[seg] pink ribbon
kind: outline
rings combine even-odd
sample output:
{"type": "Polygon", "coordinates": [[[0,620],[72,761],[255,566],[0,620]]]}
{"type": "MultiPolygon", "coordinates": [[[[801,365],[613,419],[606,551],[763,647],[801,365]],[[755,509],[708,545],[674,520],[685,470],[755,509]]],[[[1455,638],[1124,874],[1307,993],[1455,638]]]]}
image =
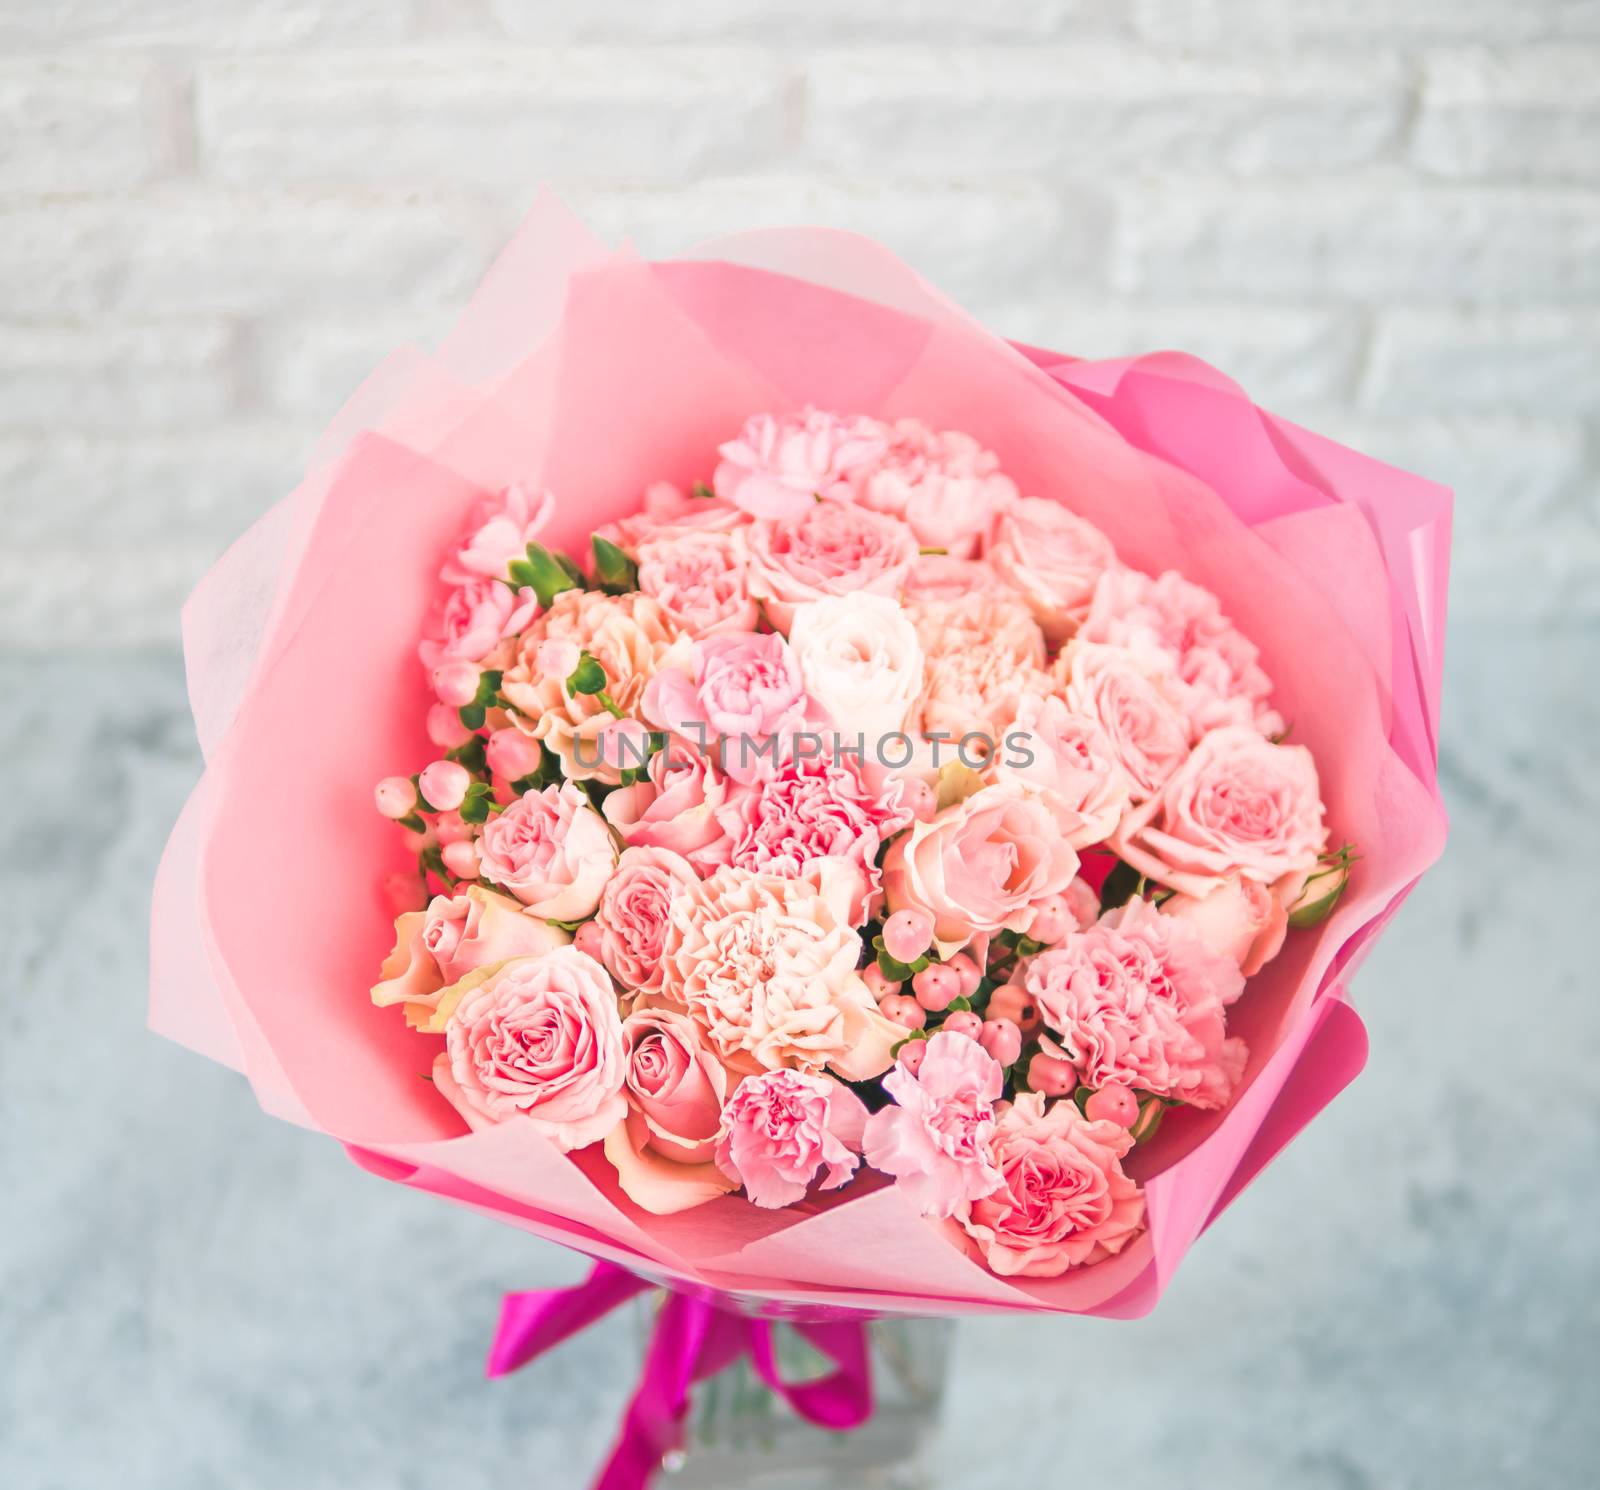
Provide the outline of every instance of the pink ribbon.
{"type": "MultiPolygon", "coordinates": [[[[866,1331],[861,1323],[794,1324],[797,1332],[838,1367],[824,1378],[795,1385],[783,1382],[776,1364],[771,1323],[738,1315],[702,1298],[669,1292],[660,1310],[647,1351],[639,1385],[624,1414],[618,1440],[592,1490],[645,1490],[667,1454],[682,1449],[690,1389],[748,1353],[758,1377],[804,1419],[829,1430],[846,1431],[862,1424],[873,1411],[866,1331]]],[[[608,1262],[598,1262],[584,1283],[567,1289],[507,1294],[486,1368],[491,1378],[514,1371],[654,1285],[608,1262]]]]}

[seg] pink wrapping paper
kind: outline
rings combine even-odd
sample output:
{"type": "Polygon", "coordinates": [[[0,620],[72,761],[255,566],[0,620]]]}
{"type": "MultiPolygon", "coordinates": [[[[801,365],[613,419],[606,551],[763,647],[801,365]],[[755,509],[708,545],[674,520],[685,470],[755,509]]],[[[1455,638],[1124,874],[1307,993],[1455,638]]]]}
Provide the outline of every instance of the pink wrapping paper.
{"type": "Polygon", "coordinates": [[[1195,1237],[1362,1066],[1366,1035],[1344,992],[1361,956],[1444,842],[1435,766],[1450,508],[1445,489],[1356,454],[1262,411],[1215,369],[1175,353],[1098,364],[1002,343],[879,246],[847,234],[802,228],[739,235],[662,265],[605,250],[552,198],[542,197],[435,356],[404,348],[376,370],[329,427],[303,484],[244,535],[201,582],[183,614],[190,695],[207,766],[162,860],[153,909],[151,1027],[246,1074],[268,1111],[338,1138],[364,1168],[657,1278],[785,1303],[918,1314],[1018,1308],[1132,1317],[1151,1308],[1195,1237]],[[476,499],[515,480],[557,492],[561,510],[548,541],[576,548],[599,523],[633,510],[647,481],[705,476],[715,444],[754,411],[809,403],[963,428],[994,449],[1023,490],[1064,500],[1105,530],[1129,562],[1153,571],[1172,566],[1209,588],[1262,651],[1278,706],[1319,761],[1333,834],[1357,842],[1363,856],[1335,913],[1255,977],[1229,1024],[1252,1048],[1245,1086],[1224,1113],[1176,1110],[1131,1167],[1148,1191],[1149,1233],[1118,1257],[1054,1280],[1004,1280],[989,1273],[873,1176],[793,1210],[765,1213],[732,1196],[672,1217],[653,1217],[630,1204],[597,1154],[562,1155],[524,1124],[469,1134],[423,1080],[435,1047],[370,1005],[367,991],[392,932],[373,883],[402,851],[370,804],[370,782],[424,755],[425,690],[413,649],[445,546],[476,499]]]}

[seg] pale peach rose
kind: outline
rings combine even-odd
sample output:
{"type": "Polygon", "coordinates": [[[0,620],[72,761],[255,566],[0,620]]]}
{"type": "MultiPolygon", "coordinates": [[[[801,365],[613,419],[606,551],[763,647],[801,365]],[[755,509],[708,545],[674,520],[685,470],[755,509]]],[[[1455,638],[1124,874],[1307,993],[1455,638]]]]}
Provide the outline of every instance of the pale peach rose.
{"type": "Polygon", "coordinates": [[[824,859],[800,879],[730,868],[721,869],[673,903],[664,953],[662,999],[689,1012],[706,1032],[714,1053],[749,1070],[791,1068],[814,1073],[825,1068],[852,1082],[880,1075],[891,1063],[890,1049],[906,1032],[883,1016],[857,971],[863,944],[851,925],[851,903],[858,889],[854,871],[824,859]]]}
{"type": "Polygon", "coordinates": [[[1129,805],[1127,781],[1099,724],[1069,710],[1061,697],[1027,694],[1021,701],[992,768],[996,783],[1013,782],[1026,790],[1044,793],[1064,811],[1072,825],[1067,836],[1074,849],[1082,850],[1111,836],[1129,805]]]}
{"type": "Polygon", "coordinates": [[[775,629],[787,634],[797,605],[829,596],[861,591],[898,598],[919,550],[911,529],[898,520],[851,505],[830,501],[811,503],[800,515],[784,520],[759,519],[748,530],[751,563],[749,585],[775,629]]]}
{"type": "Polygon", "coordinates": [[[1078,857],[1068,841],[1063,815],[1044,798],[1013,786],[988,786],[937,813],[930,821],[918,822],[891,843],[883,868],[884,892],[891,912],[910,907],[933,916],[935,940],[943,956],[960,949],[976,936],[992,935],[1002,930],[1027,931],[1034,901],[1066,892],[1077,871],[1078,857]]]}
{"type": "Polygon", "coordinates": [[[606,671],[606,697],[625,714],[634,714],[647,684],[670,660],[680,629],[656,601],[636,593],[619,596],[575,589],[559,593],[551,606],[523,632],[516,659],[505,671],[500,690],[516,712],[516,723],[560,758],[566,779],[618,783],[625,760],[606,748],[603,738],[615,728],[615,717],[598,696],[569,692],[564,678],[543,676],[538,665],[539,647],[547,640],[562,640],[590,653],[606,671]]]}
{"type": "Polygon", "coordinates": [[[670,734],[664,747],[652,755],[642,777],[605,795],[601,811],[629,846],[661,847],[683,856],[702,874],[728,862],[732,846],[719,812],[729,799],[729,784],[710,758],[687,740],[670,734]]]}
{"type": "Polygon", "coordinates": [[[1235,874],[1267,885],[1312,869],[1328,839],[1315,762],[1306,747],[1271,743],[1251,727],[1233,726],[1209,732],[1156,796],[1128,816],[1112,843],[1120,857],[1153,879],[1193,897],[1204,898],[1235,874]]]}
{"type": "MultiPolygon", "coordinates": [[[[1045,639],[1027,609],[1008,596],[979,594],[957,601],[916,603],[907,607],[924,653],[923,686],[912,720],[923,736],[957,742],[970,739],[962,757],[969,762],[987,758],[998,750],[1023,698],[1030,692],[1049,692],[1051,683],[1043,670],[1046,652],[1045,639]]],[[[954,743],[939,751],[940,764],[954,758],[954,743]]]]}
{"type": "Polygon", "coordinates": [[[827,714],[840,734],[854,742],[859,735],[865,743],[869,762],[878,756],[884,737],[904,732],[922,687],[923,655],[916,629],[897,601],[882,595],[858,593],[810,602],[797,607],[788,640],[809,697],[827,714]]]}
{"type": "Polygon", "coordinates": [[[581,790],[569,781],[528,793],[488,819],[478,840],[481,876],[509,891],[536,916],[558,921],[575,921],[592,915],[617,863],[617,850],[607,826],[581,790]]]}
{"type": "Polygon", "coordinates": [[[849,477],[859,504],[901,519],[909,525],[923,548],[940,548],[961,559],[974,555],[988,537],[998,516],[1018,498],[1016,485],[999,470],[999,458],[970,435],[957,431],[936,431],[919,419],[901,418],[890,427],[888,445],[881,457],[862,466],[849,477]]]}
{"type": "Polygon", "coordinates": [[[1167,665],[1158,657],[1125,649],[1075,641],[1060,654],[1053,668],[1069,711],[1098,725],[1126,781],[1131,803],[1138,804],[1153,796],[1186,759],[1189,749],[1188,724],[1170,695],[1167,665]]]}
{"type": "Polygon", "coordinates": [[[1284,720],[1268,703],[1272,684],[1260,665],[1258,648],[1223,614],[1216,595],[1171,570],[1155,578],[1133,569],[1116,569],[1102,575],[1079,635],[1082,640],[1159,651],[1172,666],[1175,698],[1190,724],[1192,739],[1224,724],[1249,724],[1270,737],[1283,732],[1284,720]]]}
{"type": "MultiPolygon", "coordinates": [[[[1252,976],[1281,950],[1288,928],[1289,903],[1275,888],[1237,874],[1229,876],[1202,898],[1177,893],[1162,904],[1163,914],[1191,923],[1210,947],[1236,961],[1245,977],[1252,976]]],[[[1298,887],[1304,876],[1291,876],[1298,887]]]]}
{"type": "Polygon", "coordinates": [[[748,555],[741,532],[679,531],[655,536],[638,545],[638,590],[658,603],[676,625],[698,638],[721,632],[754,630],[760,615],[747,583],[748,555]]]}
{"type": "Polygon", "coordinates": [[[1144,1196],[1120,1165],[1134,1143],[1126,1129],[1109,1121],[1090,1122],[1070,1100],[1050,1104],[1038,1093],[1022,1093],[1000,1112],[989,1147],[1002,1181],[996,1189],[965,1207],[958,1219],[992,1271],[1002,1276],[1056,1277],[1071,1267],[1092,1264],[1120,1251],[1144,1229],[1144,1196]]]}
{"type": "Polygon", "coordinates": [[[850,478],[857,469],[880,459],[887,445],[887,431],[877,420],[857,415],[845,416],[809,407],[792,415],[755,414],[747,421],[737,438],[718,447],[721,459],[712,478],[716,497],[756,517],[788,522],[799,518],[821,498],[845,498],[851,493],[850,478]]]}
{"type": "Polygon", "coordinates": [[[735,1080],[705,1045],[701,1028],[685,1014],[658,1008],[639,1009],[623,1021],[627,1117],[605,1137],[605,1154],[616,1170],[621,1188],[635,1203],[654,1214],[674,1214],[737,1188],[713,1160],[723,1125],[722,1110],[735,1080]]]}
{"type": "Polygon", "coordinates": [[[396,946],[380,969],[381,981],[371,989],[375,1005],[405,1004],[408,1023],[427,1023],[444,989],[475,969],[522,957],[535,956],[572,940],[568,933],[525,911],[518,901],[472,884],[454,896],[435,896],[425,911],[403,914],[396,922],[396,946]]]}
{"type": "Polygon", "coordinates": [[[605,969],[572,946],[563,946],[537,957],[516,960],[473,972],[452,988],[452,1004],[445,1017],[446,1049],[435,1059],[433,1084],[475,1130],[511,1120],[530,1121],[563,1152],[602,1140],[624,1117],[625,1047],[615,993],[605,969]]]}
{"type": "Polygon", "coordinates": [[[1062,505],[1048,498],[1026,497],[1013,502],[1000,514],[986,557],[1000,578],[1023,594],[1050,643],[1056,644],[1068,637],[1087,614],[1100,576],[1117,563],[1112,543],[1103,532],[1062,505]]]}

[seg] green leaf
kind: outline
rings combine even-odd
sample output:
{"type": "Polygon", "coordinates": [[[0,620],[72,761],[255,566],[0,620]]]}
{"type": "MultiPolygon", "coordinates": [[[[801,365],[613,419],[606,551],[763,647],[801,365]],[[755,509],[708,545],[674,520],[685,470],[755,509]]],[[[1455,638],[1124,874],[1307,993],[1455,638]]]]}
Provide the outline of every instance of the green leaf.
{"type": "MultiPolygon", "coordinates": [[[[555,553],[537,543],[529,543],[526,548],[528,578],[522,582],[534,589],[541,607],[548,608],[558,593],[583,586],[583,576],[570,559],[555,553]]],[[[515,562],[511,567],[514,577],[517,566],[515,562]]]]}
{"type": "Polygon", "coordinates": [[[474,703],[458,708],[458,718],[464,727],[475,731],[483,727],[486,717],[486,708],[478,703],[474,703]]]}
{"type": "Polygon", "coordinates": [[[948,1005],[945,1012],[969,1012],[974,1008],[971,999],[964,995],[957,995],[948,1005]]]}
{"type": "Polygon", "coordinates": [[[605,590],[614,593],[625,593],[638,589],[638,567],[622,549],[595,533],[591,538],[595,572],[605,590]]]}
{"type": "Polygon", "coordinates": [[[579,663],[566,680],[566,686],[569,692],[576,695],[596,695],[605,692],[608,680],[604,666],[586,649],[580,655],[579,663]]]}
{"type": "Polygon", "coordinates": [[[535,587],[538,573],[534,566],[525,559],[515,559],[508,565],[508,575],[510,580],[518,589],[535,587]]]}
{"type": "Polygon", "coordinates": [[[695,498],[705,500],[713,499],[715,495],[711,487],[703,481],[697,480],[692,484],[691,495],[695,498]]]}
{"type": "Polygon", "coordinates": [[[1133,897],[1142,877],[1139,872],[1127,863],[1119,861],[1103,883],[1100,897],[1102,909],[1108,909],[1125,904],[1133,897]]]}

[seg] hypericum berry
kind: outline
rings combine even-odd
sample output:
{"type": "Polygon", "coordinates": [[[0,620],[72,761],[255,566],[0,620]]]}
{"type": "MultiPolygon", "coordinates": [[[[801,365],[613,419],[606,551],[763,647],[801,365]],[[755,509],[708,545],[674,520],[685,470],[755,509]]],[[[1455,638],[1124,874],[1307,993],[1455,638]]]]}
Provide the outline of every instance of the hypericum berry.
{"type": "Polygon", "coordinates": [[[1067,900],[1059,894],[1046,897],[1035,903],[1032,908],[1033,914],[1027,930],[1028,936],[1047,945],[1058,943],[1077,928],[1077,920],[1067,900]]]}
{"type": "Polygon", "coordinates": [[[460,708],[473,703],[477,695],[481,673],[474,664],[458,659],[443,661],[434,668],[431,677],[432,685],[439,701],[449,707],[460,708]]]}
{"type": "Polygon", "coordinates": [[[948,959],[944,965],[956,974],[960,984],[959,995],[970,998],[976,991],[982,979],[982,973],[975,960],[965,952],[959,952],[948,959]]]}
{"type": "Polygon", "coordinates": [[[433,824],[435,841],[442,846],[473,838],[476,832],[474,826],[466,822],[457,811],[441,812],[433,824]]]}
{"type": "Polygon", "coordinates": [[[542,758],[542,748],[538,742],[518,729],[509,727],[493,731],[488,737],[486,747],[486,761],[491,772],[508,780],[515,781],[534,774],[539,768],[542,758]]]}
{"type": "Polygon", "coordinates": [[[980,1039],[984,1023],[980,1016],[968,1009],[947,1015],[940,1029],[945,1032],[965,1035],[976,1041],[980,1039]]]}
{"type": "Polygon", "coordinates": [[[447,760],[437,760],[425,767],[419,777],[420,793],[435,811],[452,811],[460,807],[472,782],[472,776],[463,765],[447,760]]]}
{"type": "Polygon", "coordinates": [[[376,785],[375,796],[377,809],[384,817],[397,820],[406,817],[416,809],[417,803],[416,789],[407,777],[391,776],[383,779],[376,785]]]}
{"type": "Polygon", "coordinates": [[[441,850],[441,859],[446,869],[458,880],[473,880],[479,877],[479,857],[475,839],[463,838],[444,844],[441,850]]]}
{"type": "Polygon", "coordinates": [[[900,993],[903,985],[899,982],[888,979],[876,963],[871,963],[862,971],[862,977],[875,1001],[880,1002],[888,996],[900,993]]]}
{"type": "Polygon", "coordinates": [[[426,728],[430,741],[441,750],[451,751],[457,749],[472,739],[474,733],[461,722],[457,709],[443,703],[436,703],[429,707],[426,719],[426,728]]]}
{"type": "Polygon", "coordinates": [[[1022,1046],[1021,1030],[1009,1020],[991,1020],[984,1021],[979,1038],[980,1044],[1000,1066],[1009,1066],[1020,1057],[1022,1046]]]}
{"type": "Polygon", "coordinates": [[[986,1011],[990,1019],[1005,1019],[1015,1024],[1025,1033],[1029,1033],[1038,1028],[1041,1022],[1034,1003],[1023,987],[1015,984],[1004,984],[994,989],[989,998],[986,1011]]]}
{"type": "Polygon", "coordinates": [[[1141,1105],[1130,1088],[1117,1083],[1110,1083],[1091,1093],[1085,1104],[1085,1116],[1093,1121],[1106,1120],[1124,1128],[1132,1128],[1139,1118],[1141,1105]]]}
{"type": "Polygon", "coordinates": [[[577,950],[597,960],[601,960],[600,951],[604,936],[596,921],[590,920],[585,922],[576,929],[574,936],[574,945],[577,950]]]}
{"type": "Polygon", "coordinates": [[[914,994],[921,1007],[930,1012],[943,1012],[961,992],[960,980],[955,971],[945,965],[934,963],[924,968],[913,976],[912,985],[914,994]]]}
{"type": "Polygon", "coordinates": [[[1027,1070],[1027,1083],[1030,1088],[1047,1096],[1066,1097],[1075,1092],[1079,1082],[1078,1072],[1071,1062],[1061,1057],[1040,1051],[1031,1058],[1027,1070]]]}
{"type": "Polygon", "coordinates": [[[912,815],[915,821],[930,822],[937,812],[937,797],[933,787],[925,781],[915,779],[906,781],[902,785],[901,803],[912,815]]]}
{"type": "Polygon", "coordinates": [[[883,999],[879,1005],[880,1011],[893,1022],[911,1030],[921,1029],[926,1021],[926,1012],[916,1000],[903,994],[894,994],[883,999]]]}
{"type": "Polygon", "coordinates": [[[889,956],[902,963],[911,964],[927,952],[933,940],[935,919],[926,911],[910,908],[905,908],[891,914],[884,922],[882,934],[883,945],[889,956]]]}
{"type": "Polygon", "coordinates": [[[908,1074],[914,1077],[919,1070],[926,1055],[927,1040],[916,1039],[906,1041],[901,1047],[897,1056],[898,1061],[908,1074]]]}

